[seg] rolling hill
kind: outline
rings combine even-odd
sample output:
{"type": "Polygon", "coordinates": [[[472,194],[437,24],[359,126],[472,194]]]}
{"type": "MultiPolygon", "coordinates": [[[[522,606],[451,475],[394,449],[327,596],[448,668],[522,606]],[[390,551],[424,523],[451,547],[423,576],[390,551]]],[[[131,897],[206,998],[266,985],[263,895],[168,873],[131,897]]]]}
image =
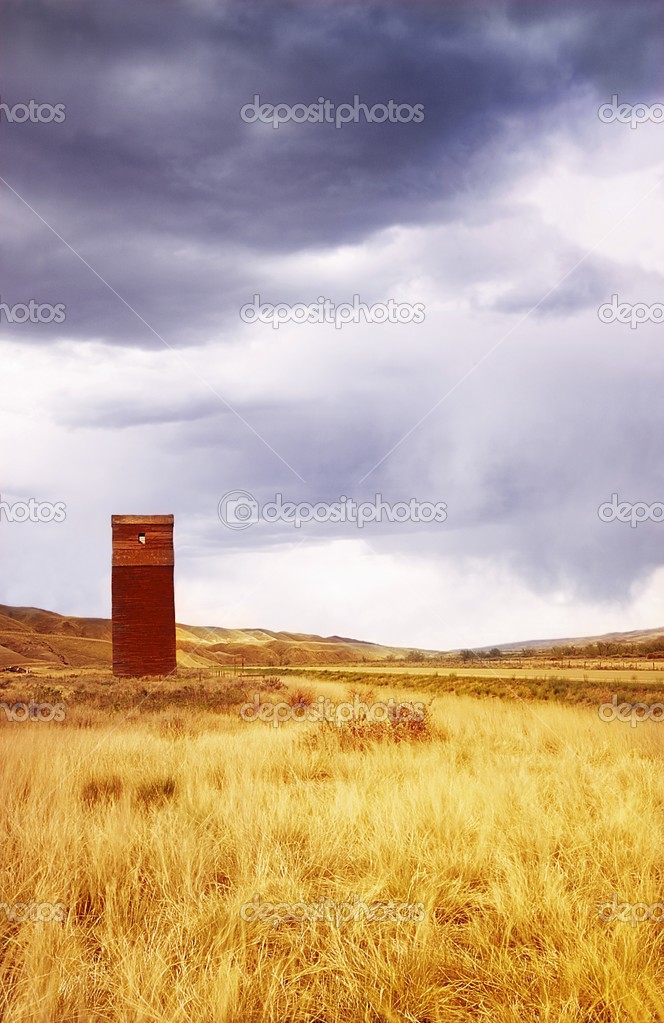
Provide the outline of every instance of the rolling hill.
{"type": "MultiPolygon", "coordinates": [[[[324,637],[259,629],[232,629],[216,627],[177,625],[177,663],[184,667],[228,666],[243,661],[248,665],[278,666],[282,665],[351,663],[380,660],[390,656],[403,657],[409,650],[384,646],[338,636],[324,637]]],[[[107,668],[112,664],[111,620],[66,616],[36,608],[25,608],[0,605],[0,670],[9,666],[92,667],[107,668]]]]}
{"type": "MultiPolygon", "coordinates": [[[[401,660],[412,651],[408,648],[390,647],[339,636],[322,637],[300,633],[280,632],[264,629],[235,629],[177,624],[177,663],[183,667],[223,667],[242,663],[255,666],[338,665],[385,661],[388,657],[401,660]]],[[[42,666],[56,668],[110,668],[112,661],[111,621],[106,619],[65,616],[47,610],[0,605],[0,670],[11,666],[28,667],[42,666]]],[[[526,641],[499,645],[499,649],[506,653],[529,650],[534,653],[569,644],[584,645],[601,641],[636,643],[664,636],[664,627],[580,638],[526,641]]],[[[455,653],[429,650],[424,654],[437,660],[445,656],[455,659],[455,653]]]]}
{"type": "Polygon", "coordinates": [[[612,642],[628,644],[633,643],[640,643],[664,637],[664,627],[656,627],[651,629],[637,630],[625,632],[612,632],[594,636],[532,640],[502,644],[497,644],[497,648],[506,653],[517,652],[523,649],[531,651],[543,651],[554,647],[575,646],[586,646],[590,644],[601,642],[608,643],[612,642]]]}

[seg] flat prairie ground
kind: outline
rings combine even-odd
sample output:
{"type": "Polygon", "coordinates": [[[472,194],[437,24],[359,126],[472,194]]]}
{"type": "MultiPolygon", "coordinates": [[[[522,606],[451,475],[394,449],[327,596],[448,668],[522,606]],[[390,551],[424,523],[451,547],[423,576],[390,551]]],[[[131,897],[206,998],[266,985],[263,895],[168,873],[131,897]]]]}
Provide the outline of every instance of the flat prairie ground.
{"type": "Polygon", "coordinates": [[[424,725],[297,721],[244,721],[239,709],[259,691],[261,701],[294,705],[293,716],[322,694],[337,704],[350,698],[346,684],[314,677],[287,681],[169,679],[160,688],[96,678],[14,678],[0,688],[0,701],[64,701],[64,721],[10,721],[0,712],[0,1017],[8,1023],[259,1023],[471,1023],[649,1023],[663,1021],[664,883],[664,723],[602,723],[593,707],[522,699],[490,699],[456,693],[354,686],[366,703],[391,699],[427,702],[424,725]]]}
{"type": "MultiPolygon", "coordinates": [[[[660,687],[664,686],[664,668],[661,662],[636,662],[631,666],[601,665],[595,660],[589,660],[585,666],[583,662],[575,664],[533,663],[525,666],[495,662],[488,665],[482,663],[470,665],[456,664],[451,666],[409,665],[402,662],[391,665],[321,665],[312,670],[316,673],[384,675],[435,676],[442,678],[453,676],[460,679],[471,678],[528,680],[533,679],[556,679],[580,682],[604,683],[614,681],[623,683],[630,682],[660,687]]],[[[286,669],[295,672],[299,669],[286,669]]]]}

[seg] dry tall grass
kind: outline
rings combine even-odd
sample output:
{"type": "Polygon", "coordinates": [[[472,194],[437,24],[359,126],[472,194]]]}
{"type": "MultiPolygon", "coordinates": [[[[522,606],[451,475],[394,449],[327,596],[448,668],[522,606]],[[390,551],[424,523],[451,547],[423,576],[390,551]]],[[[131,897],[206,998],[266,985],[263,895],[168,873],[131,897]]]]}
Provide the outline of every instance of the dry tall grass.
{"type": "Polygon", "coordinates": [[[255,1023],[379,1023],[461,1023],[647,1023],[664,1020],[664,999],[659,982],[664,924],[598,920],[597,907],[618,892],[622,902],[653,904],[664,900],[664,788],[661,727],[606,725],[589,709],[489,702],[445,695],[432,705],[430,733],[413,741],[341,742],[334,727],[292,723],[280,728],[241,722],[237,709],[140,716],[128,721],[3,724],[0,731],[2,785],[0,903],[64,903],[64,922],[12,921],[0,911],[0,1011],[6,1023],[149,1023],[255,1023]],[[424,903],[423,922],[355,919],[339,926],[324,920],[246,922],[240,909],[256,897],[269,903],[374,902],[424,903]]]}

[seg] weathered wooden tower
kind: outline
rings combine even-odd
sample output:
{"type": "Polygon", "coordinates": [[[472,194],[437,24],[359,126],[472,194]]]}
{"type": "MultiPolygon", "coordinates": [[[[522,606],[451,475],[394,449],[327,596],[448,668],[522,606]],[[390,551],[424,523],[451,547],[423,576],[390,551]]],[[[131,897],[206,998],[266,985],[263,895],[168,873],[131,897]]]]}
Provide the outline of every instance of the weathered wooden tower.
{"type": "Polygon", "coordinates": [[[173,515],[147,516],[114,515],[112,519],[112,618],[113,674],[119,676],[170,675],[176,668],[176,636],[174,594],[174,578],[173,515]]]}

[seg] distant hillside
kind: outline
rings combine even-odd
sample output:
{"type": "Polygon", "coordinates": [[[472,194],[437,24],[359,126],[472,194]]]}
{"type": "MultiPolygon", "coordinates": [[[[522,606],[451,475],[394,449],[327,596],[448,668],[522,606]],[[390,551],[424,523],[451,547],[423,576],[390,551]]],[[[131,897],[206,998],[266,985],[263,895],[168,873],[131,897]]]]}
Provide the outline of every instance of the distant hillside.
{"type": "Polygon", "coordinates": [[[517,652],[523,649],[534,651],[569,646],[581,647],[596,643],[609,643],[613,642],[622,644],[641,643],[664,637],[664,627],[655,627],[655,628],[625,632],[614,632],[593,636],[538,640],[530,640],[505,644],[497,644],[497,648],[504,652],[517,652]]]}
{"type": "MultiPolygon", "coordinates": [[[[408,655],[408,649],[387,647],[339,636],[324,637],[259,629],[234,629],[177,625],[178,664],[187,667],[227,666],[240,662],[243,656],[246,664],[267,666],[358,663],[408,655]]],[[[0,667],[46,665],[56,667],[110,667],[112,661],[111,620],[64,616],[37,608],[22,608],[0,605],[0,667]]]]}
{"type": "MultiPolygon", "coordinates": [[[[231,666],[244,660],[246,665],[273,667],[290,665],[349,664],[407,658],[413,651],[408,648],[389,647],[340,636],[322,637],[299,633],[277,632],[265,629],[238,629],[177,625],[177,649],[178,665],[185,667],[231,666]]],[[[0,605],[0,669],[12,666],[93,667],[110,668],[112,661],[111,620],[66,616],[36,608],[23,608],[0,605]]],[[[580,647],[599,642],[640,643],[664,637],[664,627],[580,638],[545,640],[530,640],[499,645],[498,649],[506,653],[528,650],[534,653],[557,647],[573,646],[580,647]]],[[[458,661],[458,651],[442,652],[424,651],[425,659],[458,661]]]]}

